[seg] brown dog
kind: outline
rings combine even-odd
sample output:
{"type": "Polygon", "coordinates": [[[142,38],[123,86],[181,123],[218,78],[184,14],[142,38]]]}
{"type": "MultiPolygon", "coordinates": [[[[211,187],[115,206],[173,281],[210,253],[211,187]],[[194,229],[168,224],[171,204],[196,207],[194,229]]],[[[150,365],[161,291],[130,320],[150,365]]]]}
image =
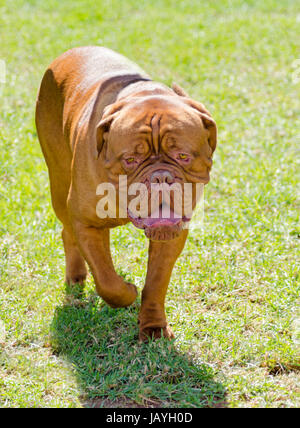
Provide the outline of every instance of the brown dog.
{"type": "MultiPolygon", "coordinates": [[[[185,224],[190,218],[175,216],[174,198],[170,200],[170,209],[168,218],[162,217],[162,199],[155,215],[138,216],[130,210],[120,215],[120,196],[117,197],[115,215],[102,218],[97,213],[99,198],[98,186],[102,183],[109,183],[118,189],[120,176],[127,176],[128,185],[141,182],[150,192],[153,183],[167,185],[191,183],[207,183],[217,139],[216,125],[210,114],[203,105],[192,100],[176,85],[171,89],[162,84],[154,82],[137,66],[113,51],[100,47],[84,47],[70,50],[54,61],[47,70],[42,81],[37,102],[36,121],[39,138],[49,171],[53,207],[63,226],[62,234],[66,258],[66,282],[71,283],[83,283],[87,275],[86,261],[92,271],[98,294],[112,307],[127,307],[135,301],[137,294],[136,286],[124,281],[115,271],[110,252],[109,229],[132,221],[136,226],[145,230],[146,236],[150,239],[148,269],[139,318],[141,341],[151,336],[160,337],[162,332],[165,337],[172,338],[173,334],[167,323],[165,312],[165,298],[173,267],[184,246],[188,233],[185,224]]],[[[195,194],[193,189],[193,209],[196,203],[195,194]]],[[[128,202],[132,201],[132,196],[128,195],[128,202]]]]}

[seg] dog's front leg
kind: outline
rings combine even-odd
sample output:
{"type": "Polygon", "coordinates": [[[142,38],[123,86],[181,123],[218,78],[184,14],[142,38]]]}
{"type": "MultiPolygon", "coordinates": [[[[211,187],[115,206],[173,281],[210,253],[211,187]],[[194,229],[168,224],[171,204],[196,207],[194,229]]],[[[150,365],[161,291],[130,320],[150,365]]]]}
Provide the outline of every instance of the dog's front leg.
{"type": "Polygon", "coordinates": [[[115,271],[110,250],[109,229],[99,229],[94,227],[90,227],[78,222],[74,222],[73,228],[81,253],[89,265],[95,281],[97,293],[104,299],[106,303],[115,308],[120,307],[126,307],[132,304],[135,300],[137,296],[137,290],[134,285],[124,281],[115,271]]]}
{"type": "Polygon", "coordinates": [[[165,311],[165,299],[172,271],[175,263],[178,257],[183,250],[188,233],[185,229],[178,238],[168,241],[150,241],[148,265],[148,269],[145,286],[142,293],[142,304],[139,316],[140,331],[139,340],[146,341],[149,337],[160,338],[162,330],[164,336],[168,338],[173,338],[174,336],[167,322],[165,311]]]}

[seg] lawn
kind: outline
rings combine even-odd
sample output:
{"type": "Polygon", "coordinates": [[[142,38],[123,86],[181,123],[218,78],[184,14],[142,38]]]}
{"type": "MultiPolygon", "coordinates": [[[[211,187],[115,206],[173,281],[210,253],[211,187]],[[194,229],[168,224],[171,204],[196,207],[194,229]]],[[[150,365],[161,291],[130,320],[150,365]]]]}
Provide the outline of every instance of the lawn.
{"type": "MultiPolygon", "coordinates": [[[[6,63],[6,79],[0,78],[0,407],[91,407],[95,406],[242,407],[296,407],[300,405],[299,216],[299,86],[295,62],[299,55],[299,2],[290,0],[214,0],[155,0],[84,0],[78,1],[0,0],[0,59],[6,63]],[[219,129],[219,138],[211,180],[205,191],[205,219],[203,228],[192,231],[186,246],[174,270],[167,299],[167,314],[177,340],[137,344],[137,317],[140,299],[129,309],[111,310],[95,293],[93,281],[90,276],[83,297],[64,285],[64,254],[60,237],[61,227],[51,208],[47,171],[38,143],[34,122],[35,97],[45,68],[57,56],[73,46],[104,45],[120,52],[135,61],[155,79],[170,85],[174,80],[194,98],[204,103],[216,119],[219,129]]],[[[142,232],[129,226],[112,231],[112,252],[118,272],[141,289],[145,278],[148,243],[142,232]]]]}

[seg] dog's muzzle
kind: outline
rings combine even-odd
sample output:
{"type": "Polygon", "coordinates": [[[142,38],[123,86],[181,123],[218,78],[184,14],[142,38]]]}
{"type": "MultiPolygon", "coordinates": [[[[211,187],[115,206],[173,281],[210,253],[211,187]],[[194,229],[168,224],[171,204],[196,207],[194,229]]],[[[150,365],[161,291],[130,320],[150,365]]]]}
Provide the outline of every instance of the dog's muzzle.
{"type": "Polygon", "coordinates": [[[183,213],[179,214],[174,210],[174,199],[176,199],[176,194],[170,197],[170,193],[173,185],[177,184],[178,185],[177,189],[181,190],[182,188],[180,184],[176,182],[175,176],[169,170],[163,169],[158,169],[151,173],[148,183],[148,188],[150,192],[148,201],[150,210],[148,210],[148,216],[141,216],[134,213],[128,209],[128,217],[137,228],[144,229],[146,235],[149,239],[158,241],[163,240],[170,240],[176,238],[187,225],[190,219],[184,216],[183,213]],[[169,194],[165,202],[165,194],[169,189],[169,194]],[[156,199],[156,204],[152,202],[156,199]]]}

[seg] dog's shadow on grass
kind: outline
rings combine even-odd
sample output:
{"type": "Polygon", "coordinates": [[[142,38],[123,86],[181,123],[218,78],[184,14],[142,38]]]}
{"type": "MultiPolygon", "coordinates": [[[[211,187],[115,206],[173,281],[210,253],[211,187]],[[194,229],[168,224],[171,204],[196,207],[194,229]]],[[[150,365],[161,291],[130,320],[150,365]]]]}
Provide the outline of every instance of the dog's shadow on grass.
{"type": "Polygon", "coordinates": [[[53,352],[66,359],[74,368],[83,403],[87,407],[226,407],[225,387],[214,379],[213,371],[208,367],[197,363],[190,357],[179,351],[176,347],[176,342],[163,339],[145,344],[138,343],[137,315],[139,306],[138,302],[130,308],[114,310],[110,308],[93,294],[86,296],[81,296],[68,292],[64,305],[56,308],[51,328],[51,341],[53,352]]]}

